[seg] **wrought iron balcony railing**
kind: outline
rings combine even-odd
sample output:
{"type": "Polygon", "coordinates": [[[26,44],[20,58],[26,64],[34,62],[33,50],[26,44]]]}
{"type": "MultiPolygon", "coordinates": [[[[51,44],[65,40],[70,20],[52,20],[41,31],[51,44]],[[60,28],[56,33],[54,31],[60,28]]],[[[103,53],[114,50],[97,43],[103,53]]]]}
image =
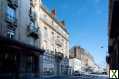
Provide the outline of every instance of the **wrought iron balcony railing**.
{"type": "Polygon", "coordinates": [[[59,61],[59,59],[62,60],[64,56],[63,53],[59,52],[55,52],[57,53],[55,54],[58,59],[59,61]]]}
{"type": "Polygon", "coordinates": [[[17,19],[12,19],[8,16],[6,16],[5,19],[6,23],[7,21],[8,26],[15,28],[17,27],[17,19]]]}
{"type": "Polygon", "coordinates": [[[58,39],[54,42],[59,46],[62,47],[63,43],[58,39]]]}
{"type": "Polygon", "coordinates": [[[17,8],[18,6],[18,0],[8,0],[8,5],[14,8],[17,8]]]}

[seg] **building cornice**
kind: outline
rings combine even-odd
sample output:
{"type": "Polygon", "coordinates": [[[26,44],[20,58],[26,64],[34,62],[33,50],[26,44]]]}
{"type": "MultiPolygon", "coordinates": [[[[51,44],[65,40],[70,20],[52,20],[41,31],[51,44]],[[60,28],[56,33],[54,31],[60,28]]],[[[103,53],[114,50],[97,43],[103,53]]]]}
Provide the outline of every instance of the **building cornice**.
{"type": "Polygon", "coordinates": [[[42,4],[40,7],[46,14],[47,12],[47,15],[57,23],[69,36],[69,32],[66,30],[67,29],[63,27],[65,26],[56,19],[57,18],[52,17],[52,16],[47,9],[48,8],[45,8],[42,4]]]}

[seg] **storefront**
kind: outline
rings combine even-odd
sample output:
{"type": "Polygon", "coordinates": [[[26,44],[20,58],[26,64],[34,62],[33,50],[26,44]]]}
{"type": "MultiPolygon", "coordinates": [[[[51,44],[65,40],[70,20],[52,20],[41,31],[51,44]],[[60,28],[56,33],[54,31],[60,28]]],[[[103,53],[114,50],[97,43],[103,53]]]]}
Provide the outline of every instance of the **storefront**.
{"type": "Polygon", "coordinates": [[[0,36],[0,79],[25,79],[23,78],[27,79],[31,79],[32,77],[36,77],[39,73],[40,75],[39,71],[40,73],[39,62],[40,62],[39,57],[41,55],[43,55],[44,50],[39,49],[23,43],[17,41],[12,39],[10,39],[3,37],[0,36]]]}
{"type": "Polygon", "coordinates": [[[45,52],[43,56],[42,57],[43,70],[42,73],[43,76],[54,76],[56,71],[55,66],[55,55],[51,54],[52,53],[45,52]]]}
{"type": "Polygon", "coordinates": [[[63,54],[59,52],[54,53],[56,54],[48,52],[44,52],[43,56],[39,58],[43,58],[42,59],[41,63],[43,68],[42,69],[42,73],[41,71],[42,77],[50,77],[62,75],[61,72],[62,74],[61,69],[61,63],[63,56],[63,54]]]}
{"type": "Polygon", "coordinates": [[[69,60],[66,56],[65,58],[63,58],[60,65],[61,65],[61,69],[60,72],[61,70],[61,75],[64,75],[65,76],[69,74],[69,60]]]}

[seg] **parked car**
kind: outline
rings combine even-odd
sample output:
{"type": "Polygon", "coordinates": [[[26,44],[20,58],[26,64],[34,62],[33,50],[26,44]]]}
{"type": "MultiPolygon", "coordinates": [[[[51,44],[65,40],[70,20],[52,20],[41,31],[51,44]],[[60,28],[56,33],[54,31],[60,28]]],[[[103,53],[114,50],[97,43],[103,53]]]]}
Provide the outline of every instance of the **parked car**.
{"type": "Polygon", "coordinates": [[[81,75],[79,71],[76,71],[72,74],[75,76],[80,76],[81,75]]]}

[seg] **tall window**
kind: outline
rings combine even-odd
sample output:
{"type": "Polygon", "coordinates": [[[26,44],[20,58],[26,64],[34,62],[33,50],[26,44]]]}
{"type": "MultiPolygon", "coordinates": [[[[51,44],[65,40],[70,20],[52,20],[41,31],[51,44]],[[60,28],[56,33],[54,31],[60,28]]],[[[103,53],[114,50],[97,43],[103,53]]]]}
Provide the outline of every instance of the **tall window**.
{"type": "Polygon", "coordinates": [[[7,6],[6,15],[7,19],[12,22],[15,22],[16,20],[16,14],[15,9],[11,8],[12,7],[7,6]]]}
{"type": "Polygon", "coordinates": [[[48,28],[44,27],[44,39],[47,40],[48,38],[48,34],[47,29],[48,28]]]}
{"type": "Polygon", "coordinates": [[[31,37],[29,37],[29,43],[33,46],[35,46],[35,39],[34,39],[31,37]]]}
{"type": "Polygon", "coordinates": [[[52,51],[54,51],[54,32],[51,32],[51,36],[50,40],[51,46],[52,51]]]}

